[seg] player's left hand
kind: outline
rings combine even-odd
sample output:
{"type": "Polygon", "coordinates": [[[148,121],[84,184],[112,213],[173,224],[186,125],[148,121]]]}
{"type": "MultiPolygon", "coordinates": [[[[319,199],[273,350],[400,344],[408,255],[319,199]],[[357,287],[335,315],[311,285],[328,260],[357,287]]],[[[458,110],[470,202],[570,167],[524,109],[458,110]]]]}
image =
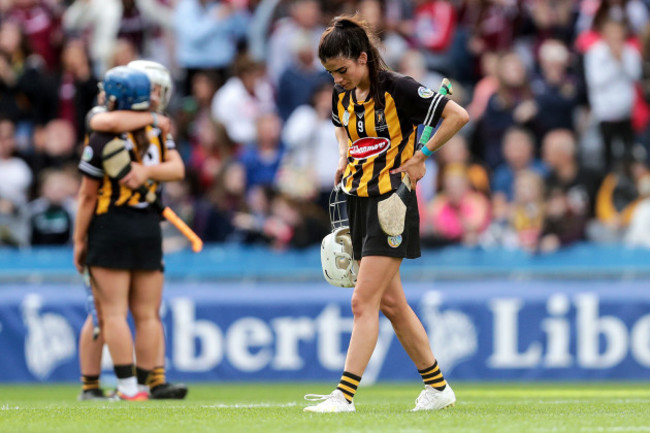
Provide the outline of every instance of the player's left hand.
{"type": "Polygon", "coordinates": [[[426,168],[424,155],[420,152],[416,152],[414,156],[408,160],[399,167],[395,169],[390,172],[391,174],[400,173],[404,172],[408,174],[411,181],[412,185],[415,185],[419,180],[423,178],[426,173],[426,168]]]}
{"type": "Polygon", "coordinates": [[[132,162],[130,172],[120,180],[120,183],[124,185],[133,190],[138,188],[145,183],[148,179],[148,172],[145,166],[141,164],[136,162],[132,162]]]}

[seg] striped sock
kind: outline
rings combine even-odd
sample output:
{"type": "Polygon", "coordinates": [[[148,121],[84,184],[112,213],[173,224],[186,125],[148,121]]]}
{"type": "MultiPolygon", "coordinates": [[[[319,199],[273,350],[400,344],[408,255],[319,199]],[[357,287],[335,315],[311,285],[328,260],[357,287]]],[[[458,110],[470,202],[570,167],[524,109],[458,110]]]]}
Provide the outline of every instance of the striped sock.
{"type": "Polygon", "coordinates": [[[430,367],[422,370],[418,370],[421,375],[425,385],[429,385],[436,389],[440,391],[444,390],[447,384],[439,367],[437,361],[430,367]]]}
{"type": "Polygon", "coordinates": [[[82,383],[82,389],[83,391],[87,391],[95,389],[99,389],[99,380],[100,376],[98,375],[82,375],[81,379],[82,383]]]}
{"type": "Polygon", "coordinates": [[[341,379],[337,388],[337,389],[341,391],[348,402],[351,403],[357,390],[361,377],[348,372],[344,371],[341,379]]]}
{"type": "Polygon", "coordinates": [[[147,381],[147,385],[152,389],[158,386],[162,385],[166,383],[166,378],[165,367],[161,366],[159,367],[154,367],[151,371],[147,381]]]}

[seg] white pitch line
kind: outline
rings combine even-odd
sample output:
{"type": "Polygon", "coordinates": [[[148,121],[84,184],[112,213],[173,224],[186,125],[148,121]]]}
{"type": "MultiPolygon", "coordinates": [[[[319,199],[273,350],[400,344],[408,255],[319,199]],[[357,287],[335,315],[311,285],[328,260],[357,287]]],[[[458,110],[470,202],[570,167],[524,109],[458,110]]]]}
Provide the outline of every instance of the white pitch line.
{"type": "Polygon", "coordinates": [[[582,404],[605,403],[618,404],[641,403],[650,403],[650,399],[646,398],[641,398],[619,399],[614,400],[602,399],[595,399],[584,399],[586,400],[576,399],[550,400],[534,400],[530,399],[514,400],[484,401],[472,401],[469,399],[464,400],[464,403],[470,406],[477,405],[492,405],[496,403],[499,404],[548,404],[552,405],[557,404],[582,404]]]}
{"type": "Polygon", "coordinates": [[[199,407],[204,408],[209,408],[232,409],[236,409],[265,408],[274,408],[293,407],[297,406],[297,403],[293,402],[281,404],[275,403],[266,403],[262,403],[246,404],[223,404],[219,403],[211,405],[203,405],[199,407]]]}
{"type": "MultiPolygon", "coordinates": [[[[280,403],[262,402],[249,404],[245,403],[233,404],[218,403],[206,405],[165,405],[164,409],[191,409],[195,408],[208,409],[244,409],[267,408],[283,408],[296,407],[299,405],[295,402],[285,403],[280,403]]],[[[111,410],[114,409],[122,409],[126,406],[118,404],[112,404],[120,402],[113,402],[99,406],[93,406],[91,407],[111,410]]],[[[160,406],[147,406],[147,402],[138,402],[143,404],[141,404],[130,406],[131,409],[137,410],[160,409],[160,406]]],[[[82,403],[79,407],[84,407],[82,403]]],[[[45,410],[50,408],[41,408],[45,410]]]]}

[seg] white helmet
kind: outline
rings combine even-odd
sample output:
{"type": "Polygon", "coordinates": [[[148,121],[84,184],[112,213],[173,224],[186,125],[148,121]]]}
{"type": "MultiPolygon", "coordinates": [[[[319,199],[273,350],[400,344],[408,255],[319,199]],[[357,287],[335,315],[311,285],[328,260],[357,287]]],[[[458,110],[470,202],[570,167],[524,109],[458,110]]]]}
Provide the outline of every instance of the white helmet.
{"type": "Polygon", "coordinates": [[[169,103],[173,92],[173,84],[169,70],[163,65],[157,62],[146,60],[135,60],[128,63],[128,67],[141,71],[147,74],[152,86],[157,85],[161,86],[161,96],[157,111],[163,112],[169,103]]]}
{"type": "Polygon", "coordinates": [[[321,245],[321,262],[324,276],[328,283],[335,286],[348,288],[354,287],[357,279],[358,268],[357,261],[353,259],[352,243],[348,227],[342,227],[335,230],[324,238],[321,245]]]}
{"type": "Polygon", "coordinates": [[[331,192],[329,202],[329,212],[332,232],[323,239],[321,246],[321,262],[324,275],[327,282],[335,286],[342,287],[354,287],[357,279],[358,269],[358,265],[357,261],[353,259],[353,250],[349,227],[349,222],[345,206],[346,203],[345,196],[342,192],[340,187],[336,186],[331,192]]]}

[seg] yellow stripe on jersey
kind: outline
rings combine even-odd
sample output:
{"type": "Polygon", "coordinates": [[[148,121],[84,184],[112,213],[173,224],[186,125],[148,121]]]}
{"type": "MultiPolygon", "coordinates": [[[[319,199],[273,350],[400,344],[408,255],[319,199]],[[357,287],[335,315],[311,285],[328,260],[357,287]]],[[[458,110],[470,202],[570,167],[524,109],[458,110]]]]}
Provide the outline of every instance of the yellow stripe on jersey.
{"type": "MultiPolygon", "coordinates": [[[[388,125],[391,143],[395,143],[397,144],[402,143],[403,137],[396,107],[395,102],[391,95],[386,92],[385,95],[385,110],[386,121],[387,125],[388,125]]],[[[394,154],[392,159],[388,159],[394,164],[394,154]]],[[[388,154],[387,157],[391,157],[388,154]]]]}
{"type": "MultiPolygon", "coordinates": [[[[378,156],[376,155],[369,158],[362,164],[363,175],[360,182],[357,194],[361,196],[368,196],[368,183],[372,180],[374,172],[373,167],[374,167],[374,163],[378,156]]],[[[378,135],[375,123],[375,104],[374,100],[370,100],[368,103],[364,104],[364,126],[367,137],[377,137],[378,135]]]]}
{"type": "Polygon", "coordinates": [[[349,136],[353,144],[357,139],[358,141],[360,137],[357,130],[357,117],[354,109],[354,105],[351,101],[348,107],[349,118],[347,127],[349,134],[349,136]]]}
{"type": "Polygon", "coordinates": [[[365,129],[368,136],[375,137],[379,135],[376,130],[375,119],[375,104],[374,100],[370,100],[369,103],[365,104],[365,112],[364,116],[365,120],[365,129]]]}
{"type": "Polygon", "coordinates": [[[107,212],[110,204],[112,191],[112,185],[110,180],[106,175],[103,179],[103,183],[100,190],[100,194],[97,203],[96,214],[102,214],[107,212]]]}
{"type": "MultiPolygon", "coordinates": [[[[133,194],[132,190],[127,187],[123,185],[120,185],[119,196],[115,203],[116,206],[120,206],[124,204],[131,198],[133,194]]],[[[130,200],[129,204],[138,204],[136,203],[138,202],[132,203],[130,200]]]]}

